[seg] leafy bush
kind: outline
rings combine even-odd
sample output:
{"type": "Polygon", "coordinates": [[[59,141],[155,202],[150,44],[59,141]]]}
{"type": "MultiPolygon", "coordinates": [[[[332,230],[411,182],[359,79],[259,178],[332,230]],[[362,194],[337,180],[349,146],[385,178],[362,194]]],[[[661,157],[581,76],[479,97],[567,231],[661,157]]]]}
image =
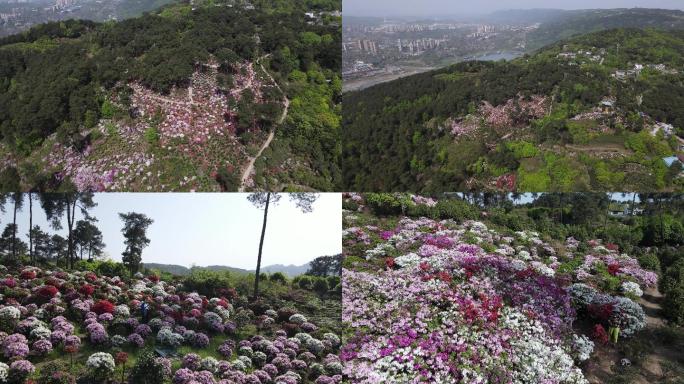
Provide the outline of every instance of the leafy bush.
{"type": "Polygon", "coordinates": [[[287,282],[287,277],[281,272],[276,272],[271,275],[270,275],[269,279],[270,281],[282,284],[286,284],[287,282]]]}
{"type": "Polygon", "coordinates": [[[233,286],[230,279],[230,274],[227,272],[218,272],[195,268],[194,267],[184,281],[185,288],[190,291],[196,291],[201,294],[209,296],[215,296],[223,289],[233,286]]]}
{"type": "Polygon", "coordinates": [[[536,145],[525,141],[518,141],[514,142],[510,142],[506,143],[507,148],[512,151],[516,159],[529,158],[534,157],[539,155],[539,150],[536,145]]]}
{"type": "Polygon", "coordinates": [[[135,365],[134,365],[128,378],[130,383],[151,384],[163,384],[167,375],[163,365],[157,360],[153,351],[148,349],[143,351],[139,356],[135,365]]]}
{"type": "Polygon", "coordinates": [[[684,287],[684,259],[680,259],[666,269],[661,281],[660,289],[666,294],[670,291],[680,287],[684,287]]]}
{"type": "Polygon", "coordinates": [[[327,279],[323,278],[316,278],[313,283],[313,290],[321,294],[323,294],[327,292],[329,288],[327,279]]]}
{"type": "Polygon", "coordinates": [[[681,285],[667,292],[664,302],[664,313],[667,318],[672,322],[677,325],[684,325],[684,286],[681,285]]]}
{"type": "Polygon", "coordinates": [[[376,215],[390,215],[403,214],[408,207],[414,205],[408,194],[394,193],[395,194],[387,193],[370,193],[365,196],[367,205],[376,215]]]}
{"type": "Polygon", "coordinates": [[[47,363],[40,369],[40,373],[37,379],[37,384],[72,384],[76,383],[76,379],[72,374],[68,372],[68,367],[62,362],[56,361],[52,361],[47,363]]]}
{"type": "Polygon", "coordinates": [[[660,261],[657,255],[653,253],[647,253],[638,257],[639,263],[643,268],[658,272],[660,270],[660,261]]]}
{"type": "Polygon", "coordinates": [[[310,290],[313,288],[313,284],[312,277],[304,275],[294,279],[293,281],[299,288],[303,289],[310,290]]]}

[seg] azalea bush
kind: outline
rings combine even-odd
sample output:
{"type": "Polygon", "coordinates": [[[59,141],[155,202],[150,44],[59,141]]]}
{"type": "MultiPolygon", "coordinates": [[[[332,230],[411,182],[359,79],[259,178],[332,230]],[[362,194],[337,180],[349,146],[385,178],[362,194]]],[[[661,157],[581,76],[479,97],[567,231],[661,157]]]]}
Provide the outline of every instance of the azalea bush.
{"type": "Polygon", "coordinates": [[[153,274],[147,275],[137,274],[131,279],[102,275],[89,271],[60,271],[29,267],[19,271],[0,270],[6,276],[0,279],[0,289],[6,293],[11,290],[18,294],[0,296],[0,362],[0,382],[24,383],[34,379],[44,383],[73,383],[74,374],[94,382],[105,382],[121,377],[135,383],[224,383],[340,383],[342,379],[341,363],[337,357],[341,344],[339,336],[293,308],[272,306],[272,301],[250,303],[228,285],[213,287],[214,296],[207,296],[188,289],[182,280],[164,280],[153,274]],[[177,351],[184,360],[158,357],[147,348],[165,348],[177,351]],[[127,370],[128,357],[136,362],[127,370]],[[147,314],[142,313],[143,302],[147,307],[147,314]],[[53,372],[51,377],[42,369],[53,372]],[[79,351],[88,351],[84,357],[79,351]]]}
{"type": "MultiPolygon", "coordinates": [[[[640,267],[637,260],[621,252],[618,247],[596,239],[587,243],[572,238],[562,241],[551,241],[534,231],[491,226],[483,222],[461,217],[443,220],[439,216],[425,217],[405,215],[375,216],[376,208],[365,205],[364,195],[347,194],[345,198],[354,202],[354,211],[344,211],[343,320],[346,330],[340,355],[344,373],[352,383],[418,382],[447,383],[588,383],[581,368],[590,358],[596,345],[609,343],[609,329],[620,329],[620,336],[631,337],[645,327],[645,315],[640,305],[634,301],[645,289],[657,283],[657,275],[640,267]],[[596,325],[593,333],[577,325],[587,323],[596,325]]],[[[415,207],[440,206],[429,200],[413,199],[415,207]]]]}

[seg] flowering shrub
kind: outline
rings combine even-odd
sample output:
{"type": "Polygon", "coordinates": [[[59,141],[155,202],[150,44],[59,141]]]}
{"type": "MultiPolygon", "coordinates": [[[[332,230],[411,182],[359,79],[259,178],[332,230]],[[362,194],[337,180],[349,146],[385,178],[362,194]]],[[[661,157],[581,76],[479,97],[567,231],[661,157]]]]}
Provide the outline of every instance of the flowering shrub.
{"type": "Polygon", "coordinates": [[[87,297],[91,296],[94,293],[95,289],[92,285],[88,284],[84,284],[79,288],[79,292],[83,295],[87,297]]]}
{"type": "Polygon", "coordinates": [[[20,383],[25,381],[28,376],[35,372],[35,368],[33,364],[27,360],[16,360],[10,364],[9,371],[9,376],[11,381],[20,383]]]}
{"type": "Polygon", "coordinates": [[[50,299],[56,296],[58,292],[58,289],[54,286],[50,285],[46,285],[41,287],[38,289],[38,294],[41,298],[46,299],[50,299]]]}
{"type": "Polygon", "coordinates": [[[52,344],[49,340],[45,339],[40,339],[33,343],[32,348],[33,352],[37,355],[42,356],[49,354],[52,350],[53,348],[52,344]]]}
{"type": "Polygon", "coordinates": [[[621,284],[621,289],[624,294],[629,295],[635,297],[640,297],[643,295],[643,291],[642,291],[640,286],[636,282],[626,281],[621,284]]]}
{"type": "MultiPolygon", "coordinates": [[[[591,254],[580,255],[580,241],[570,238],[565,241],[568,247],[559,251],[533,231],[499,233],[476,221],[457,222],[405,217],[389,220],[364,217],[362,222],[355,213],[345,212],[343,242],[348,260],[363,266],[362,271],[343,268],[343,323],[354,332],[348,334],[340,352],[341,365],[332,360],[325,364],[326,374],[338,374],[338,368],[352,383],[417,382],[450,383],[588,383],[577,364],[590,359],[595,344],[586,336],[579,334],[573,326],[579,315],[599,323],[593,335],[598,344],[608,340],[604,327],[619,327],[622,335],[631,336],[645,326],[645,317],[640,305],[620,294],[633,295],[639,287],[656,284],[656,275],[639,267],[635,259],[618,253],[617,247],[603,247],[598,239],[589,245],[591,254]],[[622,284],[620,289],[614,289],[616,280],[622,284]]],[[[293,369],[292,360],[277,358],[271,362],[280,369],[293,369]]],[[[303,345],[315,344],[297,335],[303,345]]],[[[354,202],[362,212],[363,199],[354,202]]]]}
{"type": "Polygon", "coordinates": [[[108,313],[110,314],[114,312],[114,304],[107,300],[100,300],[91,307],[92,311],[99,315],[103,314],[104,313],[108,313]]]}
{"type": "MultiPolygon", "coordinates": [[[[118,277],[100,277],[92,273],[74,272],[70,273],[43,271],[34,267],[13,289],[27,291],[20,301],[0,296],[0,317],[9,332],[0,334],[0,347],[5,361],[24,361],[28,358],[41,363],[58,354],[50,352],[57,350],[71,361],[78,358],[82,342],[99,349],[104,346],[115,350],[163,345],[175,348],[184,345],[200,349],[210,347],[212,338],[220,338],[218,351],[225,360],[202,358],[194,354],[186,354],[183,370],[174,374],[170,360],[152,356],[144,360],[147,350],[139,351],[137,361],[145,365],[131,367],[128,382],[161,382],[172,379],[176,382],[201,383],[276,383],[279,376],[282,382],[313,382],[321,376],[333,377],[338,367],[333,363],[324,365],[324,357],[339,352],[340,339],[337,335],[320,331],[319,326],[295,310],[282,308],[278,311],[265,305],[258,309],[259,317],[231,290],[224,289],[225,297],[208,298],[193,292],[185,292],[182,285],[145,277],[141,275],[126,283],[118,277]],[[251,329],[268,322],[267,337],[258,335],[245,337],[237,343],[229,337],[243,334],[239,328],[251,329]],[[143,302],[147,302],[149,318],[145,324],[140,308],[143,302]],[[41,295],[40,291],[60,287],[54,295],[41,295]],[[85,333],[84,341],[75,333],[76,329],[85,333]],[[151,376],[156,381],[147,381],[151,376]]],[[[120,365],[119,375],[126,375],[122,356],[100,352],[90,355],[85,363],[89,382],[102,382],[112,379],[116,364],[120,365]]],[[[26,364],[22,363],[13,367],[0,365],[0,384],[4,373],[10,377],[26,364]]],[[[73,383],[73,377],[67,374],[62,382],[73,383]]]]}
{"type": "Polygon", "coordinates": [[[98,352],[89,356],[86,362],[86,367],[88,368],[90,375],[94,378],[98,380],[104,380],[111,376],[114,372],[115,368],[115,362],[114,358],[111,354],[103,352],[98,352]]]}

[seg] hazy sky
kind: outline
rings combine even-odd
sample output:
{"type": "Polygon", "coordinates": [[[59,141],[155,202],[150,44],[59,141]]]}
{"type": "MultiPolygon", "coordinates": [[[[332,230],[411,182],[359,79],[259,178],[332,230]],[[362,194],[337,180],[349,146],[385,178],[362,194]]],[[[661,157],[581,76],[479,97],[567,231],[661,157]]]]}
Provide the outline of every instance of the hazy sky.
{"type": "MultiPolygon", "coordinates": [[[[121,231],[122,223],[117,213],[133,211],[146,214],[155,221],[148,230],[148,236],[151,240],[150,246],[143,251],[143,262],[155,262],[188,266],[225,265],[247,269],[255,269],[263,214],[263,210],[257,209],[246,198],[248,194],[228,193],[187,194],[181,193],[104,193],[95,195],[95,201],[99,204],[91,212],[98,220],[97,225],[102,232],[107,252],[112,259],[120,260],[124,246],[121,231]]],[[[321,195],[315,203],[313,212],[305,214],[295,208],[287,196],[283,196],[278,206],[269,208],[269,212],[262,261],[263,266],[275,264],[288,264],[302,265],[319,256],[341,253],[341,194],[327,193],[321,195]]],[[[54,231],[48,224],[38,201],[34,201],[34,224],[51,234],[57,232],[66,237],[66,230],[54,231]]],[[[28,203],[18,215],[18,231],[28,244],[28,203]]],[[[0,224],[2,228],[12,221],[12,208],[8,202],[0,224]]]]}
{"type": "Polygon", "coordinates": [[[479,0],[475,1],[455,0],[424,0],[420,1],[410,0],[343,0],[343,11],[345,15],[358,16],[414,16],[472,14],[487,13],[498,10],[507,9],[549,8],[564,9],[615,8],[629,8],[634,7],[676,9],[684,9],[684,0],[604,0],[600,1],[590,0],[518,0],[514,1],[506,0],[479,0]]]}

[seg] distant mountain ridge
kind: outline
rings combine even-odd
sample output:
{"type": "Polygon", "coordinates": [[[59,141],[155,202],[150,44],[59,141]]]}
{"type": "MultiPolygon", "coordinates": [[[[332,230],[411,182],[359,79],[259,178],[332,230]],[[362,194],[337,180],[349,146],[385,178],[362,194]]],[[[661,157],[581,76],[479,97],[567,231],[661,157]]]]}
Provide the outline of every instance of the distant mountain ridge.
{"type": "MultiPolygon", "coordinates": [[[[266,266],[261,268],[262,273],[273,273],[280,272],[289,277],[295,277],[304,274],[309,268],[309,263],[302,265],[286,265],[278,264],[266,266]]],[[[144,268],[153,269],[181,276],[185,276],[191,273],[191,268],[179,265],[158,263],[143,263],[144,268]]],[[[233,273],[242,274],[254,273],[256,271],[226,266],[216,265],[212,265],[204,267],[199,266],[194,268],[216,271],[228,271],[233,273]]]]}

